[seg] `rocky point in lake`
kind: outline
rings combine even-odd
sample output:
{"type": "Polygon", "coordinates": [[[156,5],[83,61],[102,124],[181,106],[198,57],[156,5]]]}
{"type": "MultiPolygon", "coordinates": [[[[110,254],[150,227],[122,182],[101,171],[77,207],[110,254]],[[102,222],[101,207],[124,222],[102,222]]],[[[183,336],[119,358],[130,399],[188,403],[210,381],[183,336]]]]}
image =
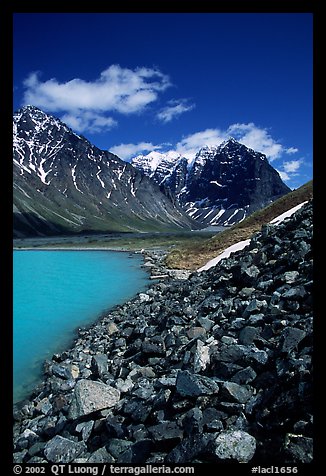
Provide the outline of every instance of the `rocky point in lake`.
{"type": "Polygon", "coordinates": [[[118,307],[89,329],[81,330],[74,346],[46,362],[44,381],[27,400],[14,407],[14,461],[19,463],[104,462],[133,464],[154,463],[198,463],[249,462],[253,464],[269,463],[287,465],[313,462],[312,351],[313,318],[312,311],[312,201],[278,225],[265,225],[260,232],[255,234],[246,248],[219,262],[217,266],[181,281],[171,278],[155,284],[140,296],[118,307]]]}

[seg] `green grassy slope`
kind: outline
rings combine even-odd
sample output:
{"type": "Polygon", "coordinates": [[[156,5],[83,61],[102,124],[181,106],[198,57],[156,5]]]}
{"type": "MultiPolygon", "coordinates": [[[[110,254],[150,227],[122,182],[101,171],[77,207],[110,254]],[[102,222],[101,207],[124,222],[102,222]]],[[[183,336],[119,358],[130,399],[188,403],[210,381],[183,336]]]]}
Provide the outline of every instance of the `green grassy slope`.
{"type": "Polygon", "coordinates": [[[187,269],[194,270],[202,266],[211,259],[217,256],[228,247],[240,241],[248,239],[256,232],[260,230],[262,225],[269,222],[286,211],[305,201],[310,200],[313,196],[313,182],[311,181],[295,190],[283,196],[265,208],[254,213],[241,222],[221,232],[212,238],[204,241],[199,240],[188,245],[181,246],[173,250],[166,258],[166,265],[171,268],[187,269]]]}

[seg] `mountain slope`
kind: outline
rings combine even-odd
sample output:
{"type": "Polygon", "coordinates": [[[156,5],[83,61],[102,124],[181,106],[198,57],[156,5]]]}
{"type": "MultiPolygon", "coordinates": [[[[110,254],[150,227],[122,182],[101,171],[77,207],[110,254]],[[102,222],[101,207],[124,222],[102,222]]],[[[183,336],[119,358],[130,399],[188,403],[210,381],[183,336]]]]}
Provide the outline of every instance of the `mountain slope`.
{"type": "Polygon", "coordinates": [[[276,217],[305,201],[310,201],[313,197],[313,182],[311,181],[281,197],[271,204],[264,208],[255,212],[240,223],[234,225],[217,234],[212,238],[205,240],[196,241],[189,245],[181,246],[170,252],[166,259],[166,265],[171,268],[186,269],[194,270],[201,267],[224,251],[227,248],[241,241],[249,239],[252,235],[260,230],[262,226],[269,223],[276,217]]]}
{"type": "Polygon", "coordinates": [[[132,160],[132,164],[146,173],[151,169],[151,175],[166,193],[182,206],[189,216],[206,225],[231,225],[242,220],[253,212],[267,205],[290,190],[282,181],[278,173],[269,163],[265,155],[248,148],[231,138],[218,146],[204,147],[198,152],[193,161],[188,161],[184,158],[176,156],[174,160],[167,160],[166,155],[162,154],[159,161],[159,153],[155,153],[155,163],[151,157],[152,153],[145,156],[139,156],[132,160]],[[155,172],[160,169],[159,174],[155,172]]]}
{"type": "Polygon", "coordinates": [[[182,211],[175,207],[154,182],[130,165],[109,152],[100,150],[84,138],[76,134],[59,120],[32,106],[26,106],[15,113],[13,125],[14,193],[14,236],[49,235],[71,232],[92,231],[154,231],[196,228],[196,223],[191,221],[182,211]]]}

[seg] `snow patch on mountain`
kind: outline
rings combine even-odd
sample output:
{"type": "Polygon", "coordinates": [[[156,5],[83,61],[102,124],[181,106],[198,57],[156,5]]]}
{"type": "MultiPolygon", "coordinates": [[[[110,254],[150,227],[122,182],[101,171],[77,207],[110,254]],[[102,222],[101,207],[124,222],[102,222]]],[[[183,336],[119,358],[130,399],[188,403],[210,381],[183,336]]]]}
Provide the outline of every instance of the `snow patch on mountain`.
{"type": "MultiPolygon", "coordinates": [[[[247,239],[236,243],[232,245],[227,248],[221,253],[216,257],[210,260],[203,266],[197,270],[199,272],[207,270],[219,263],[222,259],[227,258],[233,253],[243,249],[251,243],[251,239],[247,239]]],[[[287,218],[291,217],[294,213],[307,203],[307,201],[305,201],[292,208],[270,221],[270,224],[278,225],[287,218]]]]}
{"type": "Polygon", "coordinates": [[[182,157],[175,152],[164,153],[153,151],[146,155],[140,155],[131,160],[132,165],[157,182],[165,193],[179,204],[186,212],[191,217],[205,225],[220,225],[229,226],[242,220],[251,213],[267,205],[290,190],[282,181],[278,173],[268,162],[266,156],[247,147],[231,137],[219,145],[202,147],[197,153],[193,159],[182,157]]]}
{"type": "MultiPolygon", "coordinates": [[[[14,233],[18,236],[33,234],[46,234],[85,230],[114,231],[118,230],[125,231],[130,229],[142,231],[155,230],[196,229],[201,227],[195,223],[165,195],[161,192],[156,184],[133,167],[109,152],[100,150],[85,138],[77,135],[61,121],[32,106],[27,106],[16,112],[13,117],[13,142],[14,198],[15,216],[14,233]]],[[[173,154],[169,154],[166,160],[171,160],[173,154]]]]}

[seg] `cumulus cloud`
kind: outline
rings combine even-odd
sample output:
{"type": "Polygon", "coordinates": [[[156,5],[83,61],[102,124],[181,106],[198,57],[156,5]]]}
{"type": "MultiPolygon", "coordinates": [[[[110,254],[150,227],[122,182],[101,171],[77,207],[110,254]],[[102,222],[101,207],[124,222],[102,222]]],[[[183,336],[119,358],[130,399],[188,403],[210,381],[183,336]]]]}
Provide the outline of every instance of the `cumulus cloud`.
{"type": "Polygon", "coordinates": [[[160,145],[154,145],[150,142],[140,142],[136,144],[130,143],[124,143],[110,148],[110,152],[116,155],[124,160],[128,160],[133,157],[144,152],[148,152],[162,148],[160,145]]]}
{"type": "MultiPolygon", "coordinates": [[[[112,148],[111,151],[117,150],[116,154],[123,158],[130,159],[138,153],[159,149],[163,152],[175,152],[186,158],[190,161],[193,160],[198,151],[205,146],[217,146],[232,136],[241,143],[253,149],[266,155],[270,161],[280,159],[284,153],[288,153],[286,148],[278,141],[273,138],[266,129],[258,127],[253,123],[243,124],[237,123],[230,125],[227,129],[210,128],[187,135],[177,142],[174,146],[170,144],[161,144],[153,146],[150,142],[141,142],[137,144],[121,144],[112,148]]],[[[295,172],[299,167],[302,159],[295,161],[284,162],[282,166],[283,170],[278,172],[286,179],[290,179],[289,174],[295,172]]]]}
{"type": "Polygon", "coordinates": [[[170,100],[167,106],[161,109],[157,114],[157,118],[164,123],[167,123],[184,113],[193,109],[196,106],[193,104],[188,104],[188,101],[185,99],[179,99],[177,100],[170,100]]]}
{"type": "Polygon", "coordinates": [[[89,111],[79,111],[74,114],[70,113],[64,114],[61,118],[63,122],[64,122],[74,130],[80,132],[86,131],[92,133],[96,133],[101,132],[105,130],[109,130],[118,124],[113,118],[97,113],[89,111]]]}
{"type": "Polygon", "coordinates": [[[176,151],[185,157],[189,159],[193,159],[200,148],[206,145],[211,146],[218,145],[226,139],[227,139],[227,133],[218,129],[206,129],[206,130],[194,133],[189,135],[185,137],[180,141],[176,144],[176,151]]]}
{"type": "Polygon", "coordinates": [[[291,180],[291,178],[285,171],[279,170],[276,169],[280,176],[283,181],[286,182],[291,180]]]}
{"type": "Polygon", "coordinates": [[[158,98],[158,93],[170,86],[169,77],[156,69],[144,68],[137,68],[133,70],[116,65],[112,65],[103,71],[95,81],[86,81],[78,78],[65,82],[60,82],[55,78],[42,82],[39,78],[39,72],[31,73],[24,83],[25,88],[24,101],[52,111],[69,111],[82,110],[105,111],[115,111],[125,114],[138,112],[158,98]]]}
{"type": "Polygon", "coordinates": [[[238,124],[229,125],[228,131],[229,135],[233,135],[237,139],[248,147],[260,152],[264,154],[272,161],[280,157],[285,150],[282,145],[272,138],[266,129],[257,127],[254,123],[242,124],[238,124]]]}
{"type": "Polygon", "coordinates": [[[299,150],[297,148],[291,147],[285,150],[286,155],[287,154],[293,154],[298,152],[299,150]]]}
{"type": "Polygon", "coordinates": [[[241,143],[253,149],[266,155],[269,160],[272,161],[279,158],[287,151],[280,142],[272,138],[267,129],[256,126],[254,123],[234,123],[224,130],[216,128],[207,129],[187,136],[177,143],[176,149],[187,158],[192,159],[198,150],[205,145],[211,146],[215,145],[219,145],[230,137],[233,137],[241,143]]]}
{"type": "Polygon", "coordinates": [[[293,178],[299,175],[299,171],[300,167],[304,164],[304,158],[297,159],[299,160],[285,161],[283,162],[281,168],[277,170],[281,177],[283,181],[288,182],[292,182],[293,178]]]}
{"type": "Polygon", "coordinates": [[[295,173],[300,167],[302,163],[302,159],[297,159],[299,160],[294,160],[286,162],[283,162],[283,167],[285,172],[288,173],[295,173]]]}
{"type": "Polygon", "coordinates": [[[39,72],[33,72],[24,80],[24,103],[34,105],[46,110],[55,112],[60,111],[65,113],[64,117],[70,121],[69,125],[74,124],[74,128],[79,131],[86,130],[89,124],[89,132],[98,132],[113,125],[115,120],[107,116],[108,113],[117,112],[123,114],[139,113],[150,104],[156,101],[160,93],[164,91],[171,85],[169,77],[162,73],[158,69],[141,67],[133,69],[123,68],[117,64],[109,67],[100,73],[99,77],[93,81],[87,81],[77,78],[62,83],[55,78],[41,81],[39,72]]]}
{"type": "Polygon", "coordinates": [[[299,175],[299,170],[301,166],[302,166],[304,162],[303,158],[297,159],[299,160],[285,161],[283,162],[280,170],[277,170],[281,177],[283,181],[287,182],[291,181],[294,177],[299,175]]]}

